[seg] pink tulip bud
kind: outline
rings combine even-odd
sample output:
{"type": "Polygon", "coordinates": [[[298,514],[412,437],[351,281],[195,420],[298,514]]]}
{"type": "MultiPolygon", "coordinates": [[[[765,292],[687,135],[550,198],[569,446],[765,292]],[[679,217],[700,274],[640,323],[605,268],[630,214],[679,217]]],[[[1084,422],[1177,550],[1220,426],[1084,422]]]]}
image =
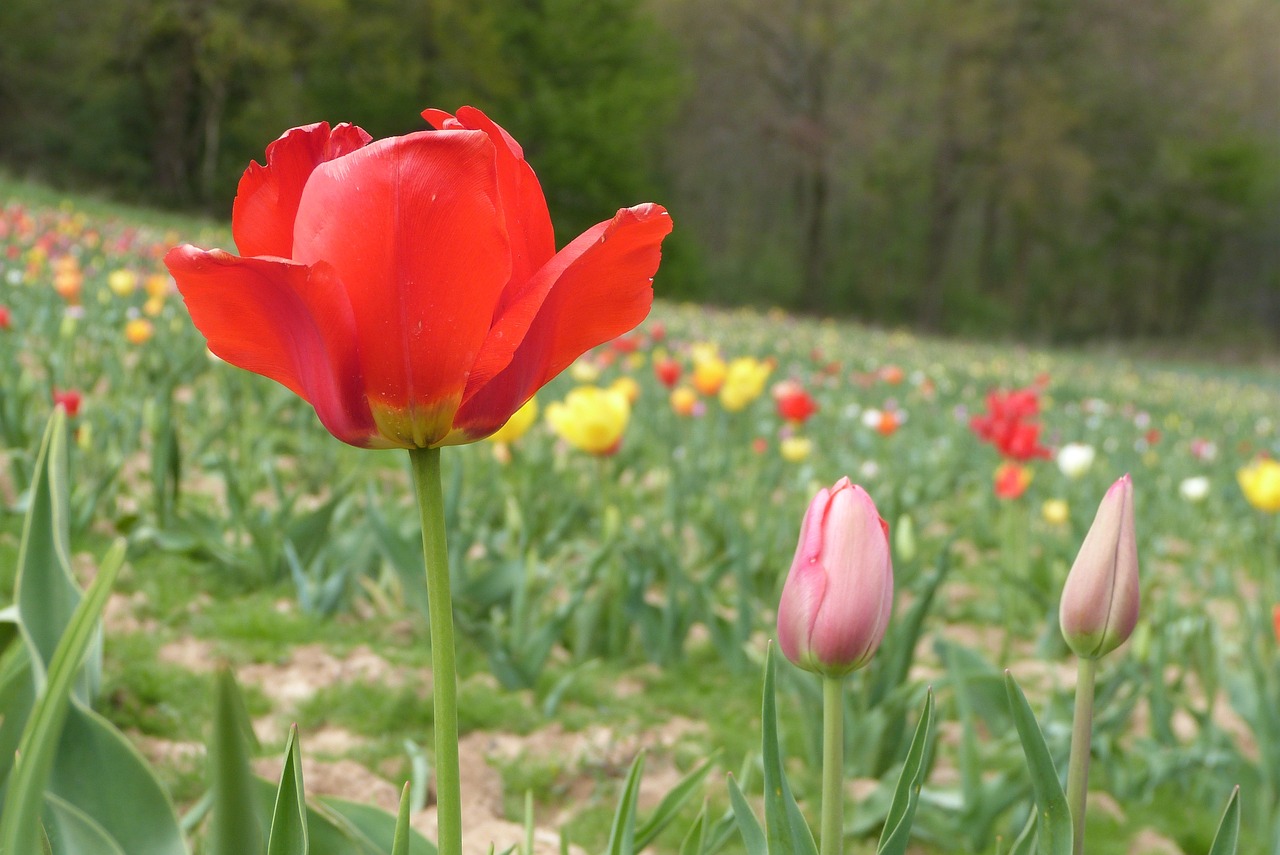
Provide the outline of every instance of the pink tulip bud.
{"type": "Polygon", "coordinates": [[[841,676],[866,664],[879,646],[885,633],[893,602],[893,578],[887,526],[867,493],[844,477],[833,488],[821,490],[810,505],[803,521],[797,550],[781,596],[778,614],[778,638],[783,653],[798,667],[828,676],[841,676]]]}
{"type": "Polygon", "coordinates": [[[1133,487],[1128,474],[1112,485],[1102,502],[1065,583],[1060,606],[1060,626],[1068,645],[1082,658],[1096,659],[1114,650],[1129,638],[1137,622],[1139,607],[1138,561],[1133,510],[1133,487]]]}

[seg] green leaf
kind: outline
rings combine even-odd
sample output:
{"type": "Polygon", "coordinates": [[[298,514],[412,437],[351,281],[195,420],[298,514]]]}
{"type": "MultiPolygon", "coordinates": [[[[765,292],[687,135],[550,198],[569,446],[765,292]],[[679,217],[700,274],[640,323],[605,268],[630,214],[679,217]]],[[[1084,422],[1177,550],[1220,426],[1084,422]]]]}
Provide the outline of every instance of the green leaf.
{"type": "Polygon", "coordinates": [[[891,802],[877,850],[878,855],[904,855],[906,849],[926,770],[924,762],[932,730],[933,710],[933,692],[929,689],[908,753],[906,760],[891,802]]]}
{"type": "Polygon", "coordinates": [[[52,794],[47,794],[45,804],[45,827],[53,855],[82,855],[87,852],[96,855],[128,855],[125,851],[97,822],[73,805],[52,794]]]}
{"type": "Polygon", "coordinates": [[[644,753],[640,752],[633,762],[616,808],[606,849],[607,855],[631,855],[637,851],[635,829],[635,814],[644,762],[644,753]]]}
{"type": "Polygon", "coordinates": [[[704,855],[707,848],[707,836],[706,832],[707,818],[707,805],[705,799],[702,807],[689,830],[683,838],[678,855],[704,855]]]}
{"type": "Polygon", "coordinates": [[[1240,822],[1239,786],[1235,786],[1230,796],[1208,855],[1235,855],[1238,845],[1240,822]]]}
{"type": "Polygon", "coordinates": [[[172,855],[187,851],[175,812],[167,794],[144,759],[130,741],[102,716],[73,702],[71,711],[65,723],[48,790],[94,819],[129,855],[172,855]]]}
{"type": "Polygon", "coordinates": [[[639,851],[647,847],[675,818],[680,810],[692,796],[709,772],[712,765],[710,760],[706,760],[701,765],[690,772],[675,785],[663,798],[653,813],[635,833],[635,849],[639,851]]]}
{"type": "MultiPolygon", "coordinates": [[[[310,822],[312,834],[312,855],[321,855],[334,850],[322,848],[317,832],[332,826],[357,843],[359,848],[351,851],[373,855],[382,855],[391,849],[395,842],[398,818],[377,807],[325,796],[319,798],[310,815],[310,822]]],[[[408,830],[409,855],[436,855],[437,850],[433,843],[410,826],[408,830]]]]}
{"type": "Polygon", "coordinates": [[[97,633],[97,622],[124,559],[125,543],[119,540],[104,558],[94,582],[75,608],[63,634],[53,650],[44,684],[24,728],[16,760],[9,780],[0,822],[0,852],[15,853],[36,851],[39,839],[39,819],[45,788],[50,778],[59,746],[61,734],[69,713],[72,689],[82,661],[97,633]]]}
{"type": "Polygon", "coordinates": [[[769,855],[765,832],[731,773],[727,779],[731,804],[735,821],[743,838],[744,844],[748,855],[769,855]]]}
{"type": "Polygon", "coordinates": [[[811,832],[794,798],[783,768],[777,727],[774,646],[770,644],[766,655],[762,718],[762,730],[765,824],[769,852],[773,855],[817,855],[817,849],[811,832]]]}
{"type": "Polygon", "coordinates": [[[1038,835],[1041,842],[1040,851],[1047,855],[1071,855],[1073,836],[1072,821],[1068,804],[1041,729],[1023,693],[1010,673],[1006,672],[1005,677],[1010,706],[1023,748],[1034,791],[1038,814],[1038,835]]]}
{"type": "Polygon", "coordinates": [[[410,808],[411,786],[407,782],[402,790],[396,822],[395,832],[391,849],[391,855],[410,855],[410,808]]]}
{"type": "Polygon", "coordinates": [[[308,832],[305,797],[297,728],[296,724],[290,728],[280,782],[277,791],[267,850],[268,855],[308,855],[308,832]]]}
{"type": "Polygon", "coordinates": [[[252,730],[240,691],[231,672],[224,669],[219,676],[213,732],[209,755],[213,798],[209,855],[259,855],[264,851],[265,825],[256,794],[257,783],[250,770],[250,756],[253,749],[252,730]]]}

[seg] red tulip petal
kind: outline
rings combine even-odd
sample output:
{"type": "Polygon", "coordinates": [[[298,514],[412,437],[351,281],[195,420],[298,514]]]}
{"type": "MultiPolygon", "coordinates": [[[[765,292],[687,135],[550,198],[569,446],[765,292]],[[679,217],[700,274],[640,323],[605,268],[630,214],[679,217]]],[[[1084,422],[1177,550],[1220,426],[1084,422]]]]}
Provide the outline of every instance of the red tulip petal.
{"type": "Polygon", "coordinates": [[[536,274],[532,283],[494,324],[493,332],[484,347],[455,422],[460,442],[482,437],[501,426],[512,413],[542,386],[587,350],[634,328],[648,313],[652,300],[652,278],[659,265],[661,240],[672,230],[671,218],[660,205],[646,204],[621,210],[612,220],[596,225],[565,247],[536,274]],[[488,359],[501,362],[500,356],[522,330],[527,328],[507,366],[490,379],[484,377],[488,359]]]}
{"type": "Polygon", "coordinates": [[[361,365],[375,419],[386,438],[408,446],[430,446],[446,434],[509,277],[509,246],[501,209],[493,146],[486,135],[471,131],[430,131],[377,141],[345,157],[318,166],[307,183],[296,219],[293,258],[303,263],[330,262],[349,294],[359,340],[361,365]]]}
{"type": "Polygon", "coordinates": [[[304,186],[317,165],[364,147],[373,139],[360,128],[344,123],[330,130],[328,123],[319,123],[289,130],[266,148],[266,167],[252,161],[240,180],[232,214],[234,240],[242,256],[264,256],[291,257],[295,218],[304,186]]]}
{"type": "MultiPolygon", "coordinates": [[[[511,244],[512,268],[510,282],[517,286],[530,282],[533,276],[555,253],[554,232],[543,192],[534,171],[525,160],[521,145],[507,132],[475,107],[461,107],[455,117],[443,111],[430,109],[423,112],[423,117],[437,128],[478,130],[484,132],[494,144],[497,155],[499,191],[501,195],[511,244]]],[[[520,298],[521,293],[509,289],[497,311],[500,316],[508,304],[520,298]]]]}
{"type": "Polygon", "coordinates": [[[238,257],[220,250],[205,251],[186,245],[172,249],[164,259],[182,294],[195,325],[206,338],[212,352],[229,363],[276,380],[312,404],[325,427],[338,438],[357,446],[370,446],[376,431],[361,382],[353,316],[344,289],[324,264],[311,268],[287,261],[238,257]]]}

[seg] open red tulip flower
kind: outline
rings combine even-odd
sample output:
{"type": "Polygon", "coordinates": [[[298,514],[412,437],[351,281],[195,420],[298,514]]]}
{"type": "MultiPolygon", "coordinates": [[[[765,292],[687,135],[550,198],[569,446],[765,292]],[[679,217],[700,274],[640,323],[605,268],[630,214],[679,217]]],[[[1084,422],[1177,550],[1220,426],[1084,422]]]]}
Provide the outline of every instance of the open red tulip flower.
{"type": "Polygon", "coordinates": [[[375,141],[360,127],[322,123],[291,129],[266,149],[266,166],[252,162],[240,180],[231,225],[239,255],[185,245],[172,249],[164,259],[212,352],[228,362],[276,380],[309,402],[329,432],[351,445],[373,448],[431,448],[480,440],[499,429],[537,390],[587,350],[634,328],[649,312],[662,241],[673,226],[663,207],[649,203],[623,209],[556,251],[550,215],[540,186],[517,141],[476,108],[462,107],[455,116],[435,109],[422,114],[436,128],[375,141]]]}

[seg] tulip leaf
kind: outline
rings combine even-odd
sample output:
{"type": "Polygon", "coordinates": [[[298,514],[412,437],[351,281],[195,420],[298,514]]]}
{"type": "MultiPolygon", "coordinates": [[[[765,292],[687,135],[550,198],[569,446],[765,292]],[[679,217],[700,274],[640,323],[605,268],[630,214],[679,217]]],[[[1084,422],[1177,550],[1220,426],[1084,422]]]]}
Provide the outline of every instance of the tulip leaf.
{"type": "Polygon", "coordinates": [[[644,753],[640,752],[633,762],[617,805],[606,850],[607,855],[633,855],[637,850],[635,828],[635,816],[641,778],[643,773],[644,753]]]}
{"type": "MultiPolygon", "coordinates": [[[[360,855],[383,855],[396,844],[398,818],[377,807],[325,796],[318,799],[315,805],[311,806],[309,816],[312,855],[326,855],[338,852],[356,852],[360,855]],[[334,842],[339,834],[348,842],[348,849],[335,849],[334,842]],[[349,846],[353,843],[357,846],[353,851],[349,846]]],[[[436,855],[436,846],[412,827],[407,827],[408,855],[436,855]]]]}
{"type": "Polygon", "coordinates": [[[64,727],[50,783],[49,790],[94,819],[130,855],[170,855],[187,852],[175,811],[162,785],[132,743],[102,716],[74,702],[64,727]]]}
{"type": "Polygon", "coordinates": [[[679,851],[679,855],[704,855],[707,851],[707,805],[705,801],[690,828],[683,839],[679,851]]]}
{"type": "Polygon", "coordinates": [[[1208,855],[1235,855],[1237,850],[1240,828],[1239,786],[1233,789],[1216,833],[1208,855]]]}
{"type": "Polygon", "coordinates": [[[727,778],[731,805],[735,820],[743,839],[747,855],[768,855],[768,849],[764,830],[731,773],[727,778]]]}
{"type": "Polygon", "coordinates": [[[264,850],[264,812],[260,810],[257,794],[258,784],[250,772],[250,756],[254,746],[254,739],[242,695],[230,670],[223,670],[219,675],[214,724],[209,755],[213,797],[209,849],[210,855],[260,855],[264,850]]]}
{"type": "Polygon", "coordinates": [[[673,821],[680,810],[692,796],[709,772],[712,764],[710,760],[706,760],[698,767],[686,775],[671,789],[665,795],[650,817],[635,832],[635,847],[637,851],[645,849],[673,821]]]}
{"type": "Polygon", "coordinates": [[[51,777],[58,754],[63,729],[71,709],[72,689],[82,661],[97,633],[99,615],[104,607],[112,585],[124,561],[125,544],[119,540],[103,561],[97,575],[85,596],[79,600],[52,653],[43,685],[24,727],[17,755],[7,786],[0,822],[0,852],[13,853],[36,851],[40,834],[39,822],[45,789],[51,777]]]}
{"type": "Polygon", "coordinates": [[[267,851],[268,855],[308,855],[308,831],[302,769],[296,724],[290,727],[285,753],[285,758],[275,802],[267,851]]]}
{"type": "Polygon", "coordinates": [[[91,817],[68,802],[52,794],[47,794],[45,802],[45,818],[50,850],[55,855],[79,855],[84,852],[96,855],[127,855],[126,851],[91,817]]]}
{"type": "Polygon", "coordinates": [[[932,730],[933,714],[933,691],[928,689],[926,698],[888,813],[876,855],[904,855],[909,840],[912,825],[926,771],[925,760],[932,730]]]}
{"type": "Polygon", "coordinates": [[[783,768],[777,726],[775,679],[776,673],[776,661],[771,643],[766,653],[765,676],[763,695],[762,725],[765,825],[770,854],[817,855],[817,849],[811,832],[794,798],[783,768]]]}
{"type": "Polygon", "coordinates": [[[1073,828],[1070,810],[1050,753],[1039,725],[1022,691],[1010,673],[1006,672],[1006,687],[1014,720],[1023,748],[1034,791],[1038,818],[1038,835],[1041,842],[1040,851],[1047,855],[1072,855],[1073,828]]]}
{"type": "Polygon", "coordinates": [[[394,835],[391,850],[391,855],[410,855],[410,808],[411,786],[407,782],[403,788],[397,815],[394,835]]]}

